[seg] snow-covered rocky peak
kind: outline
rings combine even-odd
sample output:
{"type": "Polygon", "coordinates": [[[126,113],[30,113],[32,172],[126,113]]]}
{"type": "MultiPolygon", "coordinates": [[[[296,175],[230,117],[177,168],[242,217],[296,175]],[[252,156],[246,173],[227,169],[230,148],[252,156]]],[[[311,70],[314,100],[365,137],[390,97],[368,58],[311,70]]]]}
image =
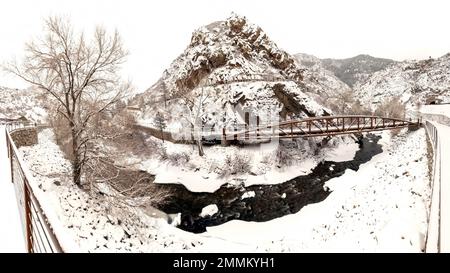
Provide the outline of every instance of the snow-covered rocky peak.
{"type": "MultiPolygon", "coordinates": [[[[296,58],[279,48],[259,26],[251,23],[243,16],[233,14],[224,21],[215,22],[195,30],[188,46],[180,56],[173,61],[169,68],[165,70],[160,80],[132,102],[139,105],[142,111],[140,119],[146,121],[151,120],[154,116],[155,110],[169,112],[168,116],[173,116],[173,106],[180,106],[181,102],[179,98],[188,94],[193,98],[198,97],[202,94],[207,94],[208,98],[205,102],[204,108],[207,113],[203,118],[203,122],[216,124],[231,122],[243,123],[242,114],[234,110],[237,106],[252,115],[257,115],[264,119],[270,109],[278,115],[295,115],[304,117],[328,114],[332,112],[316,102],[310,95],[321,91],[312,86],[308,86],[304,79],[305,68],[299,64],[296,58]],[[226,112],[226,117],[222,116],[219,112],[226,112]]],[[[174,117],[178,122],[180,117],[174,117]]]]}
{"type": "Polygon", "coordinates": [[[279,49],[275,43],[271,41],[260,27],[251,23],[244,17],[233,14],[227,20],[215,22],[194,31],[189,45],[184,52],[172,64],[165,74],[166,87],[170,93],[182,90],[188,91],[203,85],[219,84],[247,80],[287,80],[302,81],[302,69],[295,64],[295,59],[283,50],[279,49]]]}

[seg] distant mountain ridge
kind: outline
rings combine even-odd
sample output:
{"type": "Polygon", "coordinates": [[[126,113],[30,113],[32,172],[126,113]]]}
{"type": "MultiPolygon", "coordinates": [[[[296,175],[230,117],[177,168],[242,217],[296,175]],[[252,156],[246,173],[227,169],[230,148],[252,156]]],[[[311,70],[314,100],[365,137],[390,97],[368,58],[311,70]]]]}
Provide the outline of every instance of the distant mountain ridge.
{"type": "Polygon", "coordinates": [[[410,108],[415,107],[420,104],[424,104],[431,100],[437,99],[446,102],[450,102],[450,53],[439,58],[414,61],[408,61],[398,62],[372,74],[366,81],[356,84],[354,88],[355,94],[362,102],[367,104],[374,108],[385,100],[394,97],[398,97],[410,108]]]}
{"type": "Polygon", "coordinates": [[[374,73],[384,69],[393,64],[398,63],[395,61],[390,59],[378,58],[365,54],[361,54],[354,57],[343,59],[334,59],[328,58],[324,59],[320,59],[312,55],[300,53],[295,56],[306,66],[312,67],[320,65],[322,69],[328,70],[334,74],[334,76],[352,88],[356,83],[360,83],[364,81],[374,73]]]}
{"type": "MultiPolygon", "coordinates": [[[[354,98],[359,100],[362,104],[373,110],[384,101],[397,97],[410,108],[434,99],[439,101],[450,102],[450,53],[439,58],[422,60],[410,60],[400,62],[388,59],[378,58],[363,54],[351,58],[343,59],[320,59],[308,54],[296,54],[297,59],[306,67],[317,74],[328,75],[331,73],[334,77],[334,81],[338,80],[347,85],[354,93],[354,98]]],[[[335,86],[341,86],[341,90],[346,90],[342,84],[336,83],[335,86]]],[[[322,79],[322,83],[327,81],[322,79]]]]}

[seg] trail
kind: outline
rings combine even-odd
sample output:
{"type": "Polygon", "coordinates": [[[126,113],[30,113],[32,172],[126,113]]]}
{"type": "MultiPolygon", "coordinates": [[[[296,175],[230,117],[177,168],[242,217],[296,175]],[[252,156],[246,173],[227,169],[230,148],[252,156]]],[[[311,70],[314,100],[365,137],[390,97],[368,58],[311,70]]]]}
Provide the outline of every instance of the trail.
{"type": "Polygon", "coordinates": [[[19,211],[17,206],[15,193],[13,184],[10,181],[10,167],[7,155],[5,132],[4,126],[0,126],[0,253],[21,252],[26,252],[24,236],[20,221],[19,211]]]}

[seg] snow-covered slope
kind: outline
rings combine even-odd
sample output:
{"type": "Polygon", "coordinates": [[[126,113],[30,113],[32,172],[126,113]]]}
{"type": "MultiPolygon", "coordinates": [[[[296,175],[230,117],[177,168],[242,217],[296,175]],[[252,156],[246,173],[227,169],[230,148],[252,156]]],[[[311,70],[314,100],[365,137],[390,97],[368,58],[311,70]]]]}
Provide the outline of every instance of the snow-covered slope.
{"type": "Polygon", "coordinates": [[[261,28],[251,23],[244,17],[233,14],[227,20],[216,22],[200,28],[193,33],[190,44],[180,56],[174,60],[158,82],[141,95],[136,97],[133,102],[141,107],[140,120],[152,120],[156,110],[171,113],[169,123],[175,123],[180,121],[180,115],[175,115],[174,108],[184,105],[178,98],[187,94],[193,98],[203,95],[207,97],[204,108],[207,113],[203,118],[204,123],[219,124],[226,122],[234,122],[243,123],[242,111],[236,111],[235,106],[254,115],[258,115],[263,119],[271,119],[267,116],[275,114],[295,114],[303,117],[308,116],[325,115],[331,111],[320,105],[308,94],[317,91],[306,88],[304,80],[304,69],[295,58],[279,48],[268,37],[261,28]],[[219,115],[226,111],[226,116],[219,115]]]}
{"type": "Polygon", "coordinates": [[[13,119],[17,118],[24,117],[31,121],[38,122],[45,122],[47,118],[47,111],[44,106],[45,96],[42,92],[31,88],[25,89],[15,89],[0,87],[0,118],[6,118],[13,119]]]}
{"type": "Polygon", "coordinates": [[[375,73],[364,82],[357,83],[354,88],[356,96],[364,103],[366,103],[373,108],[385,99],[397,96],[401,98],[402,102],[406,103],[408,107],[414,107],[417,102],[424,103],[430,98],[436,97],[448,102],[450,98],[450,54],[447,54],[437,59],[432,59],[417,61],[406,61],[399,63],[392,64],[385,69],[375,73]]]}
{"type": "Polygon", "coordinates": [[[328,100],[331,98],[336,98],[338,94],[346,91],[350,91],[351,89],[347,84],[340,79],[331,71],[325,66],[323,60],[320,59],[312,55],[301,53],[295,55],[298,61],[300,66],[304,67],[304,83],[308,88],[308,89],[313,91],[312,93],[316,95],[316,100],[326,105],[328,100]]]}

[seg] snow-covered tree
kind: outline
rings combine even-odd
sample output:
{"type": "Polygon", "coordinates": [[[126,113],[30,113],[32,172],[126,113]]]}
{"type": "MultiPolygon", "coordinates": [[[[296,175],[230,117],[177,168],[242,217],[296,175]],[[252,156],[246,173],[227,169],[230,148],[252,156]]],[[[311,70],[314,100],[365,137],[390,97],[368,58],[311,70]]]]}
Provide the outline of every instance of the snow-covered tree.
{"type": "Polygon", "coordinates": [[[202,118],[204,117],[205,113],[204,105],[208,98],[208,96],[205,92],[203,88],[201,88],[199,93],[195,94],[191,92],[183,94],[180,98],[185,106],[187,115],[184,115],[185,118],[191,126],[192,130],[192,137],[196,144],[198,148],[199,156],[203,156],[204,154],[202,140],[202,118]]]}
{"type": "Polygon", "coordinates": [[[107,33],[105,29],[97,27],[91,40],[87,40],[86,35],[82,32],[76,33],[68,20],[56,17],[50,17],[45,22],[45,32],[41,39],[37,39],[26,44],[26,54],[22,65],[13,62],[6,66],[6,70],[12,73],[46,93],[55,100],[55,111],[62,116],[68,132],[68,141],[71,147],[70,156],[73,167],[73,181],[76,185],[81,186],[81,178],[84,164],[89,160],[90,149],[95,132],[95,126],[91,123],[107,112],[119,101],[125,96],[130,89],[130,84],[122,82],[118,74],[120,68],[128,53],[124,48],[119,34],[117,31],[111,35],[107,33]]]}

